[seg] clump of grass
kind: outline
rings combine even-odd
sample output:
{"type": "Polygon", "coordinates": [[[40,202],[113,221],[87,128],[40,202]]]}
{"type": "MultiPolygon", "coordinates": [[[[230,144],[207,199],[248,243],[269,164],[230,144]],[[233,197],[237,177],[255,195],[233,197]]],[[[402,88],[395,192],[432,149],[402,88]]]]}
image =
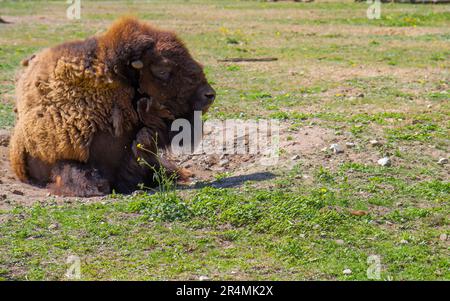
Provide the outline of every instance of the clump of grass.
{"type": "Polygon", "coordinates": [[[134,197],[134,200],[130,202],[128,208],[129,212],[142,214],[147,219],[152,221],[165,222],[182,221],[187,219],[190,215],[190,210],[186,203],[177,195],[175,191],[163,193],[159,192],[152,195],[146,194],[140,194],[134,197]]]}
{"type": "MultiPolygon", "coordinates": [[[[136,213],[140,213],[150,220],[167,222],[179,220],[183,220],[190,215],[189,209],[182,199],[178,196],[176,188],[176,173],[170,174],[161,162],[160,158],[164,155],[158,149],[156,153],[146,148],[140,144],[138,144],[138,148],[150,154],[159,160],[156,166],[148,163],[144,158],[138,158],[138,162],[143,166],[149,169],[153,174],[153,180],[158,186],[156,190],[150,187],[146,187],[144,184],[140,184],[140,188],[153,191],[154,195],[143,194],[139,194],[134,201],[130,203],[129,208],[130,211],[136,213]]],[[[154,140],[154,145],[157,145],[157,136],[154,140]]]]}
{"type": "Polygon", "coordinates": [[[10,127],[14,125],[14,120],[13,105],[11,104],[4,104],[0,102],[0,128],[10,127]]]}
{"type": "Polygon", "coordinates": [[[434,123],[415,123],[417,124],[412,124],[392,129],[387,129],[386,131],[390,140],[396,140],[427,141],[434,137],[437,133],[441,131],[440,127],[434,123]]]}

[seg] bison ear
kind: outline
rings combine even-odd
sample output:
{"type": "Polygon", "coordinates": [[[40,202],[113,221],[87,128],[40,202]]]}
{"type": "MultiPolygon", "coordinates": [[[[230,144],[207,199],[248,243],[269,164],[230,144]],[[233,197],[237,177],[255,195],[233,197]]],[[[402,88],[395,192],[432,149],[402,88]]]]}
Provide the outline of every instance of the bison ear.
{"type": "Polygon", "coordinates": [[[152,55],[154,51],[155,45],[155,40],[149,36],[143,35],[134,40],[128,45],[127,49],[129,53],[127,57],[129,65],[136,69],[142,69],[144,65],[143,62],[145,56],[152,55]]]}
{"type": "Polygon", "coordinates": [[[134,86],[138,85],[140,69],[144,68],[145,60],[148,56],[152,56],[153,52],[154,52],[155,42],[153,39],[147,36],[142,36],[133,40],[132,42],[119,46],[121,49],[116,49],[116,59],[112,65],[112,69],[117,76],[122,80],[134,86]]]}

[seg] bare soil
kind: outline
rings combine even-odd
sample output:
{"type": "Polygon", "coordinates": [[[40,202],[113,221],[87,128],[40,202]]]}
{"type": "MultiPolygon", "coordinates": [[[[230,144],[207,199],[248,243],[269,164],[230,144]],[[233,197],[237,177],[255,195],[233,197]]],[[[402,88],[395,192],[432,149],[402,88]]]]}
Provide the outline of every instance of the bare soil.
{"type": "MultiPolygon", "coordinates": [[[[192,182],[187,186],[200,187],[210,184],[217,187],[230,187],[242,185],[245,181],[263,181],[274,177],[273,173],[281,168],[291,168],[295,161],[310,162],[316,161],[321,162],[324,155],[320,150],[328,146],[335,138],[331,130],[315,126],[306,127],[299,130],[290,131],[288,123],[281,123],[279,148],[284,151],[279,156],[277,163],[272,166],[265,166],[261,164],[262,154],[206,154],[205,152],[197,154],[182,155],[174,158],[180,166],[186,167],[193,172],[192,182]],[[219,174],[224,174],[223,180],[215,181],[219,174]]],[[[8,151],[9,131],[3,129],[0,137],[4,137],[3,143],[0,144],[0,209],[4,209],[19,205],[29,206],[39,202],[48,202],[65,203],[80,199],[71,197],[63,197],[51,195],[45,187],[39,187],[21,182],[14,175],[10,168],[8,151]]],[[[212,136],[217,135],[217,131],[212,131],[204,135],[204,141],[210,141],[212,136]]],[[[103,197],[81,199],[86,202],[102,201],[103,197]]]]}

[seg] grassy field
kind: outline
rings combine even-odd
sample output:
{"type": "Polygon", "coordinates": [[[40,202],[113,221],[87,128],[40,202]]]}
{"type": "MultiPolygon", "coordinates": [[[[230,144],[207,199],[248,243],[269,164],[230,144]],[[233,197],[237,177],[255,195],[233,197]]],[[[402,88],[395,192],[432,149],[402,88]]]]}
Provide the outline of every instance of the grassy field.
{"type": "Polygon", "coordinates": [[[439,158],[449,158],[450,102],[450,5],[383,4],[379,21],[366,19],[367,4],[344,1],[305,3],[249,1],[83,1],[80,21],[70,21],[65,17],[66,2],[0,1],[0,15],[14,24],[0,24],[0,128],[9,129],[13,126],[14,78],[22,59],[40,49],[68,40],[87,37],[103,30],[121,14],[134,14],[163,28],[176,31],[197,59],[205,65],[207,75],[219,95],[208,118],[277,118],[288,129],[284,139],[293,142],[306,130],[326,134],[325,144],[350,142],[356,145],[337,155],[321,150],[323,146],[311,146],[309,154],[281,152],[280,165],[265,169],[274,176],[258,181],[242,181],[241,185],[225,188],[220,183],[239,173],[233,169],[222,171],[202,187],[152,194],[138,193],[132,196],[112,195],[99,200],[58,200],[54,198],[21,204],[5,197],[0,208],[0,279],[65,279],[68,255],[80,257],[82,280],[133,279],[199,279],[202,275],[214,280],[298,280],[311,279],[368,280],[367,271],[371,266],[369,256],[376,255],[380,259],[382,280],[450,279],[449,218],[450,185],[449,166],[437,164],[439,158]],[[227,57],[278,57],[277,62],[223,63],[217,61],[227,57]],[[392,167],[381,167],[376,161],[383,156],[391,157],[392,167]],[[382,143],[374,147],[368,142],[375,138],[382,143]]]}

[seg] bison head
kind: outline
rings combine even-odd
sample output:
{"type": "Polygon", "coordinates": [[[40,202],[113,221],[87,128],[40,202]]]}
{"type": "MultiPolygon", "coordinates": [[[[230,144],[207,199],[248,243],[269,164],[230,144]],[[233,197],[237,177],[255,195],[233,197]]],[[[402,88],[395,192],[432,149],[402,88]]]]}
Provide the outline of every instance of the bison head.
{"type": "Polygon", "coordinates": [[[178,118],[190,116],[194,110],[206,112],[215,99],[216,94],[214,90],[208,83],[201,65],[194,60],[185,46],[174,33],[160,30],[131,18],[124,18],[113,25],[100,39],[100,49],[106,49],[104,54],[107,68],[113,71],[116,77],[122,81],[133,86],[138,93],[147,95],[169,109],[174,117],[178,118]]]}

